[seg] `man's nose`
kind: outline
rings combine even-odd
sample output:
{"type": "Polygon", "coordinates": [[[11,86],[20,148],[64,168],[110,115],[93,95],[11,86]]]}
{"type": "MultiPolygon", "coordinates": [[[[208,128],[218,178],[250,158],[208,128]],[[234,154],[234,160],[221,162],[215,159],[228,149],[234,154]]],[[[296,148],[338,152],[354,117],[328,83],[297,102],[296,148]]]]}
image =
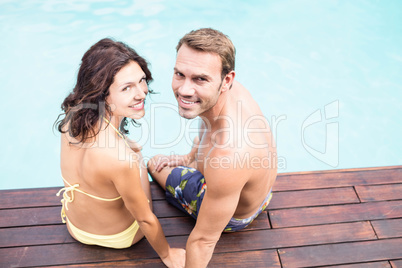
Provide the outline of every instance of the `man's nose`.
{"type": "Polygon", "coordinates": [[[178,91],[179,95],[184,96],[193,96],[195,92],[194,85],[191,80],[192,79],[185,79],[181,85],[179,86],[178,91]]]}

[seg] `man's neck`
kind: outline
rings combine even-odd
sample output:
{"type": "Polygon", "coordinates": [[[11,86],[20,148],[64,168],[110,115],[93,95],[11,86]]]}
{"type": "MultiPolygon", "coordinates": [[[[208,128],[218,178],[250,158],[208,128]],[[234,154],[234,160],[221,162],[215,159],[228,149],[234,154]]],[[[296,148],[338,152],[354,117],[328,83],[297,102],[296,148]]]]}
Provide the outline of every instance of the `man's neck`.
{"type": "Polygon", "coordinates": [[[200,116],[206,125],[214,126],[221,116],[225,115],[225,106],[227,102],[230,97],[231,92],[230,91],[226,91],[221,94],[218,99],[217,103],[212,108],[200,115],[200,116]]]}

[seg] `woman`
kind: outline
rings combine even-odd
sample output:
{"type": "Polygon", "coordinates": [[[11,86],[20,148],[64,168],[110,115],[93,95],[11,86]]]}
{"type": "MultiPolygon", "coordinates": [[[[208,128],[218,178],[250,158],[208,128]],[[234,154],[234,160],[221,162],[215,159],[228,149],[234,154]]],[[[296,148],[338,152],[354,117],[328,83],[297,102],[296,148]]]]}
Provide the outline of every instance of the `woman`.
{"type": "Polygon", "coordinates": [[[61,171],[65,186],[58,194],[64,191],[63,196],[62,220],[66,222],[69,233],[77,240],[85,244],[96,245],[113,248],[126,248],[137,242],[145,236],[167,267],[184,267],[185,249],[170,248],[158,220],[152,211],[152,202],[147,172],[141,161],[140,147],[125,136],[128,132],[125,128],[129,120],[133,121],[144,116],[144,102],[148,91],[148,83],[153,80],[145,60],[125,44],[104,38],[91,47],[83,56],[77,79],[77,84],[62,104],[65,117],[56,123],[58,129],[61,133],[61,171]]]}

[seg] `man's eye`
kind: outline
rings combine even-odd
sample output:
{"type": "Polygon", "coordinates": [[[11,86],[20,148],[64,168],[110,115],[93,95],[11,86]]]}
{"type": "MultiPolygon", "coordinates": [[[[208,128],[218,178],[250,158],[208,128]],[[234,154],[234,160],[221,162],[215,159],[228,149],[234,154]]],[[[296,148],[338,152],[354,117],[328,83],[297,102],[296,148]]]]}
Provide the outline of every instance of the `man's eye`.
{"type": "Polygon", "coordinates": [[[206,79],[202,77],[198,77],[197,80],[198,81],[202,82],[207,81],[206,79]]]}
{"type": "Polygon", "coordinates": [[[178,72],[176,72],[176,75],[180,77],[184,77],[184,75],[182,73],[178,72]]]}

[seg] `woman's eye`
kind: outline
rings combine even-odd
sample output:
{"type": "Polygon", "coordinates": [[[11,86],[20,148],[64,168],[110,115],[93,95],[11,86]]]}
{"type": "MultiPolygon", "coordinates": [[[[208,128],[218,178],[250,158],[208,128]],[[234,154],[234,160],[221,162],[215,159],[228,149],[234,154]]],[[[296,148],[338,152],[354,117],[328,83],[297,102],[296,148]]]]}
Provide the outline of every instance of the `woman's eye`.
{"type": "Polygon", "coordinates": [[[144,78],[141,78],[140,83],[144,82],[145,80],[146,82],[146,77],[142,77],[144,78]]]}
{"type": "Polygon", "coordinates": [[[130,90],[130,86],[128,86],[126,87],[121,91],[126,91],[130,90]]]}

